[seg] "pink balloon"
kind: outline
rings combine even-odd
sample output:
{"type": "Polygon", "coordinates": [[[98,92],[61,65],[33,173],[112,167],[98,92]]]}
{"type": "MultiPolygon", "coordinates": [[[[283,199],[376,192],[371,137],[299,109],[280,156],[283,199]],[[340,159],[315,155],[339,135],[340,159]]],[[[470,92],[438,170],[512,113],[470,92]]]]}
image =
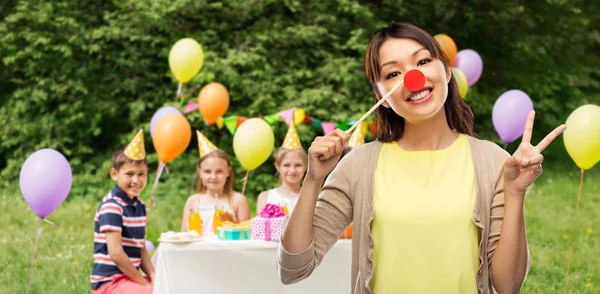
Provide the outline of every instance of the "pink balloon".
{"type": "Polygon", "coordinates": [[[469,87],[476,83],[482,74],[483,64],[482,60],[478,53],[473,50],[467,49],[457,52],[457,60],[454,66],[459,69],[464,73],[469,87]]]}

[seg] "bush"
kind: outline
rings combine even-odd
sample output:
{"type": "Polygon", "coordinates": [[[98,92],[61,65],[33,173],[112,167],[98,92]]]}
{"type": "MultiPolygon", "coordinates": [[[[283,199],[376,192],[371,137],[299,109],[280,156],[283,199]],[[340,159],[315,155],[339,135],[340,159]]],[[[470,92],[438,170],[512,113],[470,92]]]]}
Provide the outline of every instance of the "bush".
{"type": "MultiPolygon", "coordinates": [[[[127,143],[141,126],[148,132],[150,118],[157,109],[166,104],[175,104],[176,84],[170,73],[167,58],[170,48],[179,38],[192,37],[202,44],[205,52],[205,63],[199,75],[183,89],[186,93],[211,81],[218,81],[227,87],[232,98],[229,113],[252,117],[269,114],[292,107],[302,107],[310,115],[322,120],[343,121],[360,117],[371,105],[372,97],[363,72],[364,53],[371,34],[390,20],[407,20],[423,27],[433,34],[446,33],[454,39],[460,49],[470,48],[479,52],[484,61],[484,73],[467,98],[476,115],[476,132],[482,137],[498,141],[491,122],[491,109],[496,98],[508,89],[522,89],[530,95],[538,112],[534,137],[540,138],[567,117],[572,110],[584,102],[598,103],[599,98],[584,95],[599,90],[599,56],[588,53],[600,43],[597,6],[550,1],[542,5],[532,1],[519,4],[508,2],[472,1],[468,3],[427,1],[414,2],[398,1],[258,1],[242,0],[219,2],[182,0],[68,1],[6,1],[0,5],[0,57],[0,121],[0,168],[4,177],[13,179],[27,156],[37,149],[45,147],[55,148],[66,155],[77,174],[103,173],[111,153],[117,146],[127,143]]],[[[274,182],[274,170],[270,161],[253,173],[248,188],[253,193],[274,182]]],[[[230,133],[210,126],[207,136],[233,156],[230,133]]],[[[305,149],[320,131],[302,125],[299,130],[305,149]]],[[[192,167],[197,158],[194,138],[186,155],[176,160],[192,167]]],[[[277,136],[276,145],[280,145],[287,127],[281,123],[274,127],[277,136]]],[[[202,119],[195,113],[189,117],[193,127],[204,130],[202,119]]],[[[549,156],[566,157],[563,146],[552,146],[549,156]]],[[[149,135],[146,131],[147,152],[153,152],[149,135]]],[[[194,99],[199,91],[192,91],[190,99],[194,99]]],[[[242,177],[242,170],[238,168],[235,176],[242,177]]]]}

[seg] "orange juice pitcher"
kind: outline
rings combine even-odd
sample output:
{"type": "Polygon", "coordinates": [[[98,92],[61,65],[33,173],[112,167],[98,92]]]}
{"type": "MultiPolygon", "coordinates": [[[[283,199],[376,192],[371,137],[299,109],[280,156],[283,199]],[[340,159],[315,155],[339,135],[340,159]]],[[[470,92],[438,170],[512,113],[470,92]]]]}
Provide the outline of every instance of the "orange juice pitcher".
{"type": "Polygon", "coordinates": [[[190,231],[194,230],[194,231],[198,232],[199,235],[202,235],[202,220],[198,212],[196,212],[191,209],[190,210],[190,215],[188,221],[188,226],[190,231]]]}

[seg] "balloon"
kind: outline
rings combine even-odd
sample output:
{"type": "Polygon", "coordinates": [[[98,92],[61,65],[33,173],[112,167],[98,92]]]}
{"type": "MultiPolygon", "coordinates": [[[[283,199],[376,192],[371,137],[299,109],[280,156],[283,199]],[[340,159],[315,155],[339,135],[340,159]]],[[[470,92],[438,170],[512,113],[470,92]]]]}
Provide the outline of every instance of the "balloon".
{"type": "Polygon", "coordinates": [[[440,45],[442,49],[442,51],[447,55],[448,59],[449,66],[454,66],[457,54],[457,47],[455,43],[448,35],[442,34],[438,34],[434,36],[434,37],[440,45]]]}
{"type": "Polygon", "coordinates": [[[579,168],[586,170],[592,168],[600,159],[600,106],[591,104],[587,104],[579,107],[572,112],[567,119],[566,123],[567,129],[563,132],[564,143],[568,153],[579,168]]]}
{"type": "Polygon", "coordinates": [[[454,66],[462,71],[466,77],[467,83],[468,81],[468,86],[471,86],[477,82],[481,75],[483,67],[483,63],[481,58],[478,53],[469,49],[465,49],[467,50],[462,50],[457,53],[457,58],[456,62],[454,66]]]}
{"type": "Polygon", "coordinates": [[[53,149],[40,149],[29,156],[24,163],[20,172],[20,189],[26,201],[36,215],[42,218],[48,217],[65,199],[69,193],[72,183],[72,173],[70,165],[66,158],[59,152],[53,149]]]}
{"type": "Polygon", "coordinates": [[[527,94],[519,90],[509,90],[501,95],[494,104],[492,115],[493,124],[497,132],[503,141],[508,143],[512,142],[523,134],[525,124],[529,113],[533,108],[533,104],[527,94]]]}
{"type": "Polygon", "coordinates": [[[211,125],[215,123],[219,117],[223,116],[227,112],[229,105],[230,101],[230,97],[228,91],[223,85],[219,83],[213,82],[203,87],[199,94],[198,99],[198,104],[199,110],[205,122],[209,125],[211,125]]]}
{"type": "Polygon", "coordinates": [[[274,135],[272,130],[268,124],[264,120],[257,118],[251,118],[241,124],[234,135],[233,146],[236,156],[244,168],[249,171],[255,169],[267,160],[271,154],[274,146],[274,135]]]}
{"type": "Polygon", "coordinates": [[[191,127],[188,121],[184,116],[176,114],[169,114],[161,119],[157,125],[155,130],[154,137],[152,138],[155,149],[161,162],[167,164],[185,151],[189,144],[191,139],[191,127]]]}
{"type": "Polygon", "coordinates": [[[456,68],[451,68],[451,69],[453,76],[454,80],[455,79],[458,86],[458,90],[460,95],[463,99],[465,98],[468,92],[468,89],[467,80],[464,74],[460,69],[456,68]]]}
{"type": "Polygon", "coordinates": [[[165,116],[169,114],[177,114],[182,115],[182,113],[176,108],[171,106],[167,106],[161,108],[155,112],[155,113],[152,117],[150,124],[150,133],[153,138],[154,130],[159,121],[165,116]]]}
{"type": "Polygon", "coordinates": [[[194,40],[190,38],[185,38],[176,42],[169,52],[169,64],[172,72],[179,83],[185,83],[192,79],[200,70],[203,64],[204,54],[201,46],[194,40]]]}
{"type": "Polygon", "coordinates": [[[146,239],[145,242],[146,249],[149,251],[153,251],[155,250],[155,246],[154,245],[151,241],[146,239]]]}

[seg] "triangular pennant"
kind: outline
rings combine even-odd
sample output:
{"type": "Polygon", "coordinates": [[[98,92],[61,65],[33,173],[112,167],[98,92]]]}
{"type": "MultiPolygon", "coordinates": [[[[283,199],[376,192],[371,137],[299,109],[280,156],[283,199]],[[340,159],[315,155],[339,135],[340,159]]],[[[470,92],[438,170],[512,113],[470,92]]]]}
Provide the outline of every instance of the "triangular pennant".
{"type": "Polygon", "coordinates": [[[236,130],[237,116],[236,115],[234,115],[224,118],[224,124],[225,126],[233,136],[236,130]]]}
{"type": "Polygon", "coordinates": [[[374,122],[370,122],[369,125],[369,129],[371,133],[372,136],[375,137],[376,137],[377,133],[377,124],[374,122]]]}
{"type": "Polygon", "coordinates": [[[190,101],[190,102],[187,103],[184,110],[184,114],[187,114],[192,112],[198,109],[198,104],[190,101]]]}
{"type": "Polygon", "coordinates": [[[312,128],[317,129],[321,127],[322,127],[322,122],[319,120],[315,118],[312,118],[312,120],[311,124],[312,128]]]}
{"type": "Polygon", "coordinates": [[[282,148],[287,149],[297,149],[302,148],[302,146],[300,142],[298,134],[294,125],[295,124],[290,124],[285,138],[283,144],[282,148]]]}
{"type": "Polygon", "coordinates": [[[278,113],[279,115],[288,125],[292,123],[294,114],[294,109],[292,108],[278,113]]]}
{"type": "Polygon", "coordinates": [[[304,121],[306,114],[305,116],[305,111],[302,109],[299,108],[294,110],[293,115],[294,124],[300,124],[304,121]]]}
{"type": "Polygon", "coordinates": [[[268,124],[273,125],[282,119],[281,118],[279,115],[280,114],[272,114],[270,115],[264,116],[263,118],[268,124]]]}
{"type": "Polygon", "coordinates": [[[216,124],[219,130],[223,128],[224,124],[224,121],[222,117],[220,117],[216,120],[216,124]]]}
{"type": "Polygon", "coordinates": [[[249,119],[247,117],[239,116],[238,115],[236,122],[236,129],[244,122],[249,119]]]}
{"type": "Polygon", "coordinates": [[[125,156],[133,160],[143,160],[146,156],[144,142],[143,134],[143,130],[141,128],[132,140],[127,146],[124,151],[125,156]]]}
{"type": "Polygon", "coordinates": [[[335,130],[336,127],[336,123],[332,122],[322,122],[321,124],[325,135],[326,135],[335,130]]]}
{"type": "Polygon", "coordinates": [[[197,129],[197,138],[200,157],[201,158],[212,151],[219,149],[211,142],[200,132],[197,129]]]}

